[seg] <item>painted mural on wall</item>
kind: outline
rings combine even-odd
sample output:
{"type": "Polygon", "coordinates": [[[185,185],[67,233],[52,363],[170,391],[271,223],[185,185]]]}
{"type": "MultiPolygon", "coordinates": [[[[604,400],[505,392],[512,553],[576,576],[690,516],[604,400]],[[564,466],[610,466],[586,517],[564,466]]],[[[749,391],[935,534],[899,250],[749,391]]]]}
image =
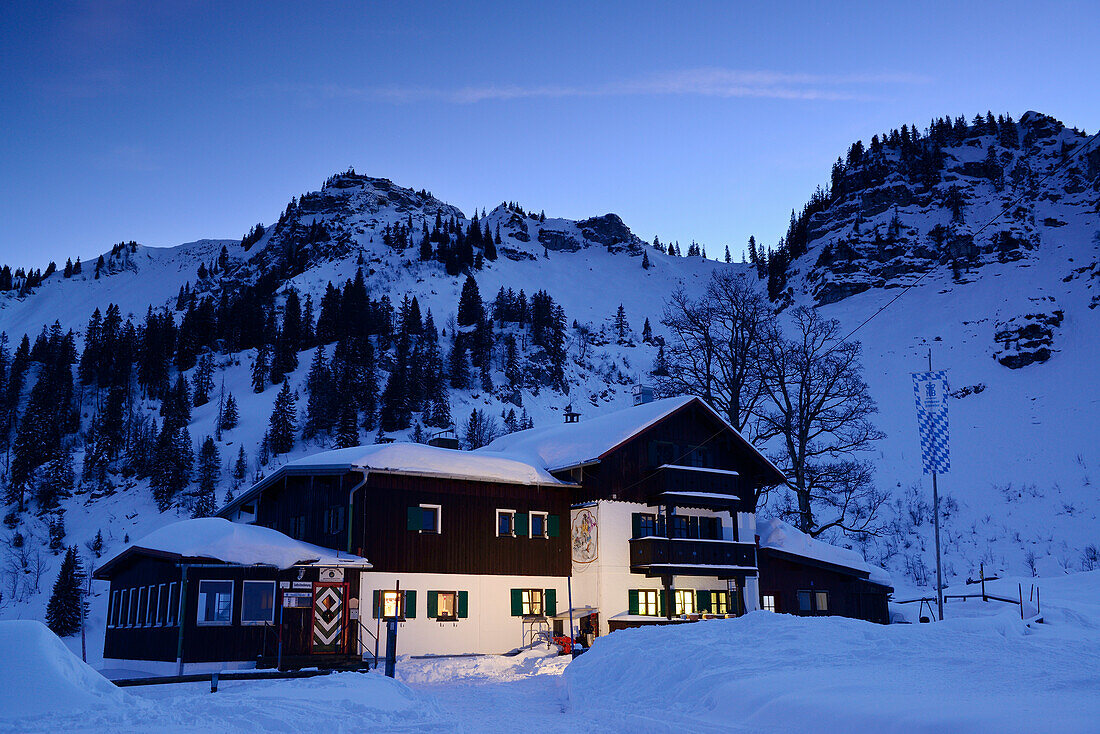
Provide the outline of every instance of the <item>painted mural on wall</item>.
{"type": "Polygon", "coordinates": [[[573,515],[571,531],[572,553],[572,560],[576,563],[588,563],[596,560],[598,556],[598,524],[596,515],[591,509],[581,509],[573,515]]]}

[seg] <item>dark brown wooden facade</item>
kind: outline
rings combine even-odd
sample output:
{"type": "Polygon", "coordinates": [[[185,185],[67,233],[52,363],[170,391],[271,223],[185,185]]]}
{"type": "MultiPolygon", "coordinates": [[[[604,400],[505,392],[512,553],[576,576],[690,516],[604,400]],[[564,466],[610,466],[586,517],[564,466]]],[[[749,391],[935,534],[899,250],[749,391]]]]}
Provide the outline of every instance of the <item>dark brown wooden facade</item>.
{"type": "Polygon", "coordinates": [[[766,596],[774,599],[774,611],[802,616],[842,616],[885,624],[889,622],[887,596],[893,589],[870,581],[866,573],[768,548],[758,548],[757,555],[761,600],[763,605],[766,596]],[[827,609],[819,609],[817,592],[827,593],[827,609]]]}
{"type": "MultiPolygon", "coordinates": [[[[578,482],[581,486],[574,491],[575,501],[580,502],[612,499],[650,504],[664,504],[661,493],[679,490],[737,496],[741,500],[730,510],[753,513],[756,502],[756,493],[760,487],[781,482],[783,477],[759,457],[757,453],[698,401],[692,401],[604,454],[598,463],[561,473],[562,478],[578,482]],[[710,472],[686,472],[659,468],[666,465],[672,465],[723,470],[737,475],[710,472]]],[[[691,506],[690,502],[680,499],[679,506],[691,506]]]]}
{"type": "MultiPolygon", "coordinates": [[[[318,654],[311,647],[312,605],[282,610],[283,594],[311,594],[320,582],[320,567],[304,566],[283,570],[268,566],[246,566],[213,563],[208,559],[168,558],[156,553],[138,551],[97,572],[96,577],[110,580],[108,619],[104,643],[104,658],[176,663],[181,650],[184,664],[235,662],[256,663],[262,666],[275,666],[281,640],[284,661],[312,657],[311,665],[324,664],[326,660],[336,664],[358,657],[359,626],[353,619],[347,622],[337,653],[318,654]],[[229,624],[205,624],[197,622],[200,581],[227,580],[233,582],[231,618],[229,624]],[[242,624],[242,590],[244,581],[269,581],[275,584],[273,621],[268,624],[242,624]],[[168,604],[151,619],[144,614],[127,615],[128,607],[115,611],[123,593],[162,585],[168,590],[168,604]],[[180,619],[183,627],[182,649],[180,635],[180,619]]],[[[348,568],[344,575],[348,600],[359,597],[359,570],[348,568]]]]}
{"type": "Polygon", "coordinates": [[[365,485],[350,493],[363,479],[362,471],[341,474],[289,475],[265,488],[256,502],[256,524],[273,528],[291,537],[325,547],[346,549],[369,560],[374,571],[396,571],[406,573],[450,573],[495,575],[568,576],[572,570],[566,529],[570,505],[570,488],[557,485],[541,486],[370,471],[365,485]],[[497,537],[496,510],[507,509],[522,513],[546,512],[551,531],[546,538],[497,537]],[[408,509],[422,504],[439,505],[440,533],[407,529],[408,509]],[[345,512],[351,494],[352,504],[350,530],[345,512]]]}

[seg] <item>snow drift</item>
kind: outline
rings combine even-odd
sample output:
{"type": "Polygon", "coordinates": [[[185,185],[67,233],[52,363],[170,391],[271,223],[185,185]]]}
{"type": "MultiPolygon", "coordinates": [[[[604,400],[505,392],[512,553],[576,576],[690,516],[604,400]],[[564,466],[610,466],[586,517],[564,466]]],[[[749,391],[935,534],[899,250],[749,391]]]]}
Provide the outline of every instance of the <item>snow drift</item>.
{"type": "Polygon", "coordinates": [[[0,621],[0,724],[27,717],[74,713],[127,705],[128,696],[73,654],[58,637],[40,622],[29,620],[0,621]]]}
{"type": "Polygon", "coordinates": [[[1095,620],[1063,618],[1062,624],[1026,626],[1013,608],[988,618],[950,619],[937,624],[883,626],[837,617],[803,618],[758,611],[737,619],[619,631],[602,638],[564,671],[570,703],[579,714],[605,712],[611,706],[629,716],[641,710],[658,720],[694,728],[744,727],[755,732],[797,730],[821,732],[882,731],[908,732],[959,731],[1095,731],[1100,709],[1100,641],[1095,620]]]}

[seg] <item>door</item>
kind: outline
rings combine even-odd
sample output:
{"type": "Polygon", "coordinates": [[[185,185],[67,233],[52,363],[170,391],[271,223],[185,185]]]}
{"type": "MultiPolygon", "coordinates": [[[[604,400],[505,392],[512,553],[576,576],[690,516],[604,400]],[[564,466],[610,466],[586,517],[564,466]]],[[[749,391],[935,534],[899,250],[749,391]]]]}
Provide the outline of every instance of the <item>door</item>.
{"type": "Polygon", "coordinates": [[[313,601],[312,650],[313,654],[331,654],[344,652],[346,635],[348,584],[339,582],[315,582],[313,586],[313,601]]]}

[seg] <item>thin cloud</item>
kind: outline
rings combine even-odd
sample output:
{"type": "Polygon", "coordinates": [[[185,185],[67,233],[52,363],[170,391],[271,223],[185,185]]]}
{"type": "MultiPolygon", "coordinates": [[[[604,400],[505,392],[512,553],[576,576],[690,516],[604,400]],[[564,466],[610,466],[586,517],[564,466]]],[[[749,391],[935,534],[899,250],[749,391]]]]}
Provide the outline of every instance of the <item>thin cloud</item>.
{"type": "Polygon", "coordinates": [[[489,101],[637,96],[697,96],[702,97],[840,101],[869,99],[886,87],[927,84],[929,79],[920,75],[887,73],[881,74],[832,75],[709,68],[699,68],[589,85],[544,84],[540,85],[506,85],[488,84],[449,88],[413,86],[370,87],[366,88],[338,85],[282,88],[316,98],[334,99],[345,98],[377,99],[398,103],[437,101],[456,104],[472,104],[489,101]]]}

